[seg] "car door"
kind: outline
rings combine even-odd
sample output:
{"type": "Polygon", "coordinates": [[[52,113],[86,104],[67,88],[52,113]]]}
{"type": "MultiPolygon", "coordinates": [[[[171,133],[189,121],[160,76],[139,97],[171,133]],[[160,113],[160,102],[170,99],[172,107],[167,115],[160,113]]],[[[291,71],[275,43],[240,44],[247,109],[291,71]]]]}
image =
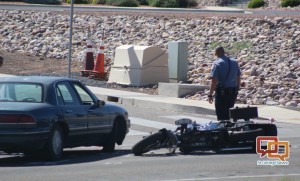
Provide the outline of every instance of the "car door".
{"type": "Polygon", "coordinates": [[[73,85],[79,96],[82,104],[88,111],[88,127],[89,133],[106,133],[110,131],[112,126],[112,123],[109,110],[106,106],[97,105],[97,100],[94,100],[93,98],[87,90],[81,83],[77,82],[73,82],[73,85]]]}
{"type": "Polygon", "coordinates": [[[57,97],[57,98],[59,105],[63,111],[65,121],[66,121],[69,127],[69,134],[72,138],[72,136],[81,135],[87,134],[88,128],[88,123],[87,119],[88,109],[83,107],[82,108],[81,102],[76,92],[72,86],[68,81],[64,81],[57,83],[56,87],[57,97]]]}

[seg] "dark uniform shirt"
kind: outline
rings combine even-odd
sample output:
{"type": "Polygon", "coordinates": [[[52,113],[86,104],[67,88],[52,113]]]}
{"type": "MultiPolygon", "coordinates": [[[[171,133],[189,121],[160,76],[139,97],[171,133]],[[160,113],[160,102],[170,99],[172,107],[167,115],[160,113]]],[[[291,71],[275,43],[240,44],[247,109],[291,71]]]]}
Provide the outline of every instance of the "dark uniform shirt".
{"type": "Polygon", "coordinates": [[[213,67],[210,76],[212,77],[210,78],[215,78],[219,81],[217,82],[220,83],[225,87],[237,87],[237,76],[241,76],[241,72],[238,64],[236,60],[233,59],[226,56],[223,56],[219,58],[213,63],[213,67]],[[230,66],[230,73],[229,70],[229,64],[230,66]],[[227,79],[227,75],[228,73],[228,78],[227,79]],[[230,60],[230,64],[229,62],[230,60]]]}

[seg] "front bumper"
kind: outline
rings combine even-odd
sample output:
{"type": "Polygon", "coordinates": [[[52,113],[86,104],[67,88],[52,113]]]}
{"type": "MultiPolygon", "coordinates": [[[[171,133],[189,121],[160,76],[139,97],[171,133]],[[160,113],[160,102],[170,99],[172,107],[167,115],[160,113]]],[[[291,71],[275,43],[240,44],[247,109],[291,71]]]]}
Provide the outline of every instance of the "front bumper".
{"type": "Polygon", "coordinates": [[[131,125],[130,119],[128,119],[126,120],[127,128],[126,135],[129,131],[129,127],[130,129],[131,125]]]}

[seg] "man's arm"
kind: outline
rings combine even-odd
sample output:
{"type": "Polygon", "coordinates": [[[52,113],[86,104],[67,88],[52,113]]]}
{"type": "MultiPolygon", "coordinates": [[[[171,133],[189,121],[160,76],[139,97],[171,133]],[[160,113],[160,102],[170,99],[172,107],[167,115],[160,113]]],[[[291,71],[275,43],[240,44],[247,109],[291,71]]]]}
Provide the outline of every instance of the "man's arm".
{"type": "Polygon", "coordinates": [[[241,88],[239,87],[244,87],[244,83],[241,83],[241,71],[239,65],[237,64],[238,71],[237,72],[237,85],[236,85],[239,90],[241,88]]]}
{"type": "Polygon", "coordinates": [[[212,103],[213,101],[213,97],[212,96],[216,88],[217,84],[218,83],[217,78],[212,77],[211,80],[210,89],[208,97],[209,99],[208,98],[209,103],[212,103]]]}

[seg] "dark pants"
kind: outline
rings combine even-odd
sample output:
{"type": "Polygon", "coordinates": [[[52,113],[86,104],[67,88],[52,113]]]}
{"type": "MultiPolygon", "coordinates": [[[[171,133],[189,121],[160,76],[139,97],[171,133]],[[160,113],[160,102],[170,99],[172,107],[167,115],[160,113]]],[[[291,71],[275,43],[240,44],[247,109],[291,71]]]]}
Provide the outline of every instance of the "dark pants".
{"type": "Polygon", "coordinates": [[[221,89],[217,88],[215,96],[215,108],[218,121],[219,120],[230,120],[229,111],[230,108],[234,107],[234,104],[236,99],[237,93],[237,89],[235,88],[227,88],[221,89]]]}

